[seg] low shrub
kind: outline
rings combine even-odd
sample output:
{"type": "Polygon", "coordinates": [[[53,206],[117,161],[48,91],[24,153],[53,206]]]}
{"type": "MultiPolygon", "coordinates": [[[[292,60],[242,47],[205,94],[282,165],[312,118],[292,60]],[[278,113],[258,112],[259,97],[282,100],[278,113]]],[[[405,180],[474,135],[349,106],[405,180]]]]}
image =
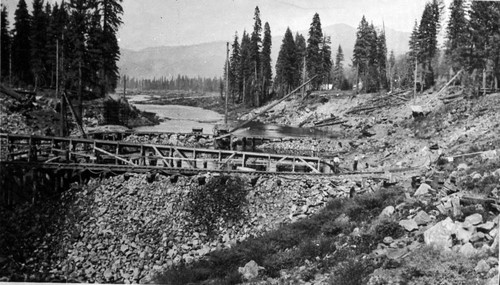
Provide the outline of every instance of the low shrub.
{"type": "Polygon", "coordinates": [[[346,261],[341,263],[335,268],[333,276],[329,279],[329,284],[340,285],[360,285],[367,284],[370,274],[376,269],[370,261],[365,259],[357,260],[351,258],[346,261]]]}
{"type": "Polygon", "coordinates": [[[405,230],[396,222],[392,221],[382,221],[382,223],[381,223],[375,227],[375,229],[374,238],[376,243],[382,242],[383,239],[388,236],[392,237],[394,239],[401,237],[405,234],[405,230]]]}
{"type": "Polygon", "coordinates": [[[455,252],[449,251],[442,251],[426,246],[417,250],[402,263],[402,276],[405,283],[414,284],[481,284],[485,281],[477,280],[477,275],[474,270],[476,264],[479,258],[475,257],[470,258],[455,252]]]}
{"type": "MultiPolygon", "coordinates": [[[[377,239],[373,234],[369,235],[365,234],[358,237],[348,235],[353,227],[360,223],[370,222],[373,218],[377,217],[384,207],[398,203],[405,198],[400,188],[392,187],[382,189],[376,193],[359,195],[352,199],[341,198],[330,201],[324,208],[317,213],[294,223],[283,225],[279,228],[262,236],[251,238],[237,244],[230,249],[212,252],[203,259],[180,268],[169,270],[158,276],[155,282],[160,283],[166,283],[179,275],[189,275],[190,270],[201,279],[181,279],[190,282],[201,282],[210,280],[211,284],[221,283],[226,284],[232,280],[237,280],[238,268],[251,260],[264,267],[264,276],[274,278],[280,277],[280,270],[294,268],[304,264],[305,260],[313,261],[315,265],[303,272],[303,278],[311,280],[316,272],[325,272],[345,261],[351,260],[339,269],[337,284],[361,284],[374,269],[373,265],[360,257],[370,252],[377,246],[377,239]],[[354,261],[355,257],[363,261],[354,261]],[[348,215],[339,219],[342,214],[348,215]]],[[[399,236],[399,229],[393,224],[388,223],[379,228],[381,233],[389,235],[399,236]]],[[[197,195],[201,195],[215,186],[210,186],[206,188],[201,187],[197,189],[197,195]]],[[[226,185],[219,180],[215,185],[226,185]]],[[[201,213],[206,213],[199,209],[195,209],[201,213]]],[[[220,190],[215,194],[225,193],[220,190]]],[[[215,182],[207,182],[208,186],[215,182]]],[[[214,198],[208,197],[209,201],[214,198]]]]}
{"type": "Polygon", "coordinates": [[[204,185],[194,186],[187,195],[187,211],[189,215],[190,222],[195,226],[202,225],[209,235],[215,234],[220,224],[243,219],[245,216],[244,206],[248,203],[246,198],[247,192],[241,178],[237,176],[217,176],[212,178],[204,185]]]}

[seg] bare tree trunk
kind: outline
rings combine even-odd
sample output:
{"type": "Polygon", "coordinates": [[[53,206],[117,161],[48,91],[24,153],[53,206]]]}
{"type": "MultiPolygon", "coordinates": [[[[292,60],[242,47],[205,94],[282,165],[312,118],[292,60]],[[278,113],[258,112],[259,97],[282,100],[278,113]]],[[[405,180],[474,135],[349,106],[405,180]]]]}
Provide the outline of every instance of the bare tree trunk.
{"type": "Polygon", "coordinates": [[[83,123],[83,114],[82,95],[82,73],[81,58],[80,60],[78,70],[78,75],[79,79],[78,86],[78,113],[80,120],[79,124],[82,125],[83,123]]]}

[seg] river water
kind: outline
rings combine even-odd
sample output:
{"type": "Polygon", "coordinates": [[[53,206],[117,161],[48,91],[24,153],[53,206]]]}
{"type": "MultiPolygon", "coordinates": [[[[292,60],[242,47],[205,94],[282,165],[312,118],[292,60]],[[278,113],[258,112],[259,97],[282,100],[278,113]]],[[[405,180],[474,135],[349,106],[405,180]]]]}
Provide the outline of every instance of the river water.
{"type": "MultiPolygon", "coordinates": [[[[217,124],[222,124],[224,121],[224,116],[216,112],[196,107],[177,105],[136,104],[137,102],[149,100],[149,95],[135,95],[128,98],[130,103],[142,111],[155,112],[163,121],[159,125],[139,127],[135,128],[136,131],[147,132],[178,132],[187,133],[191,132],[193,128],[202,128],[204,134],[213,134],[213,127],[217,124]]],[[[266,137],[271,138],[294,137],[333,137],[333,134],[311,128],[302,128],[269,124],[265,124],[253,121],[234,133],[236,136],[247,137],[266,137]]],[[[230,122],[235,125],[239,122],[230,122]]]]}

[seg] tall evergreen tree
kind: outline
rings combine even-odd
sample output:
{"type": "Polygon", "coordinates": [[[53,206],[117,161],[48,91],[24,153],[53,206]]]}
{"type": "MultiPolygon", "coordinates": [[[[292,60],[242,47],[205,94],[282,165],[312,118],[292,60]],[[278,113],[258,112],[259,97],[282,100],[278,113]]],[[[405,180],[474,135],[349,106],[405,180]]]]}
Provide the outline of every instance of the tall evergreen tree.
{"type": "Polygon", "coordinates": [[[432,0],[432,2],[428,2],[425,7],[422,16],[419,26],[418,38],[419,46],[419,60],[422,64],[424,75],[424,88],[428,88],[434,84],[434,74],[433,67],[431,63],[438,51],[437,41],[437,37],[440,27],[440,19],[443,9],[441,0],[432,0]]]}
{"type": "Polygon", "coordinates": [[[1,41],[0,45],[1,60],[0,58],[1,63],[0,80],[3,81],[10,75],[9,66],[10,61],[10,57],[11,39],[8,27],[9,26],[8,17],[8,13],[6,8],[2,3],[1,8],[1,12],[0,33],[1,41]]]}
{"type": "Polygon", "coordinates": [[[241,75],[240,70],[240,47],[237,33],[235,33],[234,40],[232,46],[232,50],[230,58],[230,81],[229,83],[231,95],[234,104],[236,100],[236,95],[242,91],[242,85],[240,75],[241,75]]]}
{"type": "Polygon", "coordinates": [[[377,39],[377,54],[378,72],[380,79],[379,78],[380,87],[383,88],[387,88],[387,50],[386,41],[385,30],[383,30],[380,34],[377,39]]]}
{"type": "Polygon", "coordinates": [[[470,20],[472,51],[470,65],[470,67],[480,69],[493,76],[493,83],[498,89],[498,82],[500,79],[500,3],[491,1],[492,2],[473,1],[469,13],[470,20]]]}
{"type": "MultiPolygon", "coordinates": [[[[363,16],[358,26],[356,36],[356,40],[353,52],[353,65],[356,69],[356,80],[355,84],[357,85],[361,78],[365,78],[367,73],[370,51],[370,44],[369,40],[370,36],[370,31],[368,22],[366,20],[365,16],[363,16]]],[[[363,82],[363,86],[365,85],[363,82]]]]}
{"type": "Polygon", "coordinates": [[[364,75],[364,83],[366,92],[375,92],[379,90],[380,84],[379,79],[380,77],[379,72],[379,68],[380,61],[379,63],[378,42],[378,35],[372,23],[368,26],[367,40],[369,44],[368,55],[368,63],[367,70],[364,75]]]}
{"type": "Polygon", "coordinates": [[[241,50],[240,55],[240,77],[242,81],[242,85],[241,100],[246,105],[252,104],[252,98],[249,96],[250,92],[249,88],[251,85],[252,78],[254,73],[251,54],[251,43],[250,36],[244,30],[242,37],[240,49],[241,50]]]}
{"type": "Polygon", "coordinates": [[[330,84],[330,71],[332,67],[332,62],[331,49],[330,44],[331,46],[331,41],[329,36],[324,36],[323,39],[321,47],[321,53],[322,63],[321,61],[322,66],[321,67],[323,75],[323,83],[330,84]]]}
{"type": "Polygon", "coordinates": [[[270,27],[267,21],[264,26],[264,34],[262,46],[261,58],[262,70],[263,92],[263,97],[261,101],[264,102],[268,101],[269,87],[271,86],[272,80],[271,53],[272,39],[270,27]]]}
{"type": "Polygon", "coordinates": [[[34,79],[35,88],[37,88],[40,84],[44,84],[46,79],[45,77],[46,73],[45,66],[48,56],[46,46],[47,48],[47,31],[49,16],[45,14],[44,7],[44,0],[33,0],[33,6],[32,21],[30,37],[31,43],[31,66],[34,79]]]}
{"type": "Polygon", "coordinates": [[[116,35],[119,27],[122,23],[121,17],[123,13],[123,9],[121,5],[122,0],[97,0],[98,7],[97,8],[100,13],[102,21],[102,38],[101,47],[102,51],[101,53],[102,57],[101,62],[101,96],[110,91],[114,91],[116,87],[119,77],[119,73],[117,63],[120,56],[120,51],[116,35]]]}
{"type": "Polygon", "coordinates": [[[446,51],[445,53],[452,66],[456,68],[466,65],[466,60],[469,47],[469,28],[469,24],[465,14],[465,4],[464,0],[453,0],[450,6],[450,15],[446,32],[446,51]]]}
{"type": "Polygon", "coordinates": [[[333,71],[334,86],[339,89],[342,89],[342,84],[344,80],[344,67],[343,69],[344,54],[341,45],[339,45],[337,51],[335,59],[335,63],[333,71]]]}
{"type": "Polygon", "coordinates": [[[260,17],[260,11],[257,5],[254,14],[254,22],[253,31],[251,35],[251,45],[250,54],[252,62],[252,67],[254,74],[254,80],[253,87],[259,89],[256,84],[260,83],[261,66],[260,59],[260,54],[262,41],[261,37],[262,27],[262,23],[260,17]]]}
{"type": "Polygon", "coordinates": [[[34,81],[31,74],[31,51],[30,36],[31,18],[29,14],[25,0],[19,0],[15,13],[14,30],[14,34],[12,44],[12,71],[19,81],[18,83],[25,84],[30,84],[34,81]]]}
{"type": "Polygon", "coordinates": [[[415,20],[414,26],[410,37],[409,44],[409,56],[414,58],[418,57],[419,49],[419,27],[417,21],[415,20]]]}
{"type": "Polygon", "coordinates": [[[305,68],[306,56],[306,47],[307,49],[306,41],[303,35],[298,33],[296,33],[295,38],[296,53],[297,61],[296,59],[297,71],[297,76],[300,80],[297,82],[303,83],[303,78],[306,78],[307,76],[306,72],[307,68],[305,68]]]}
{"type": "Polygon", "coordinates": [[[288,93],[291,89],[297,86],[298,78],[299,80],[298,66],[297,62],[298,58],[296,54],[297,51],[294,39],[291,30],[287,27],[280,49],[276,65],[276,78],[275,83],[280,87],[279,89],[281,94],[279,95],[284,95],[284,93],[288,93]]]}
{"type": "Polygon", "coordinates": [[[389,87],[390,87],[390,91],[392,92],[394,87],[394,82],[395,68],[396,60],[393,49],[391,50],[388,62],[388,76],[390,84],[389,87]]]}
{"type": "Polygon", "coordinates": [[[325,70],[323,70],[323,59],[321,50],[320,46],[324,41],[319,14],[315,12],[309,31],[309,38],[307,39],[306,58],[306,65],[307,71],[309,78],[318,75],[312,82],[313,89],[318,89],[320,86],[323,80],[325,70]]]}

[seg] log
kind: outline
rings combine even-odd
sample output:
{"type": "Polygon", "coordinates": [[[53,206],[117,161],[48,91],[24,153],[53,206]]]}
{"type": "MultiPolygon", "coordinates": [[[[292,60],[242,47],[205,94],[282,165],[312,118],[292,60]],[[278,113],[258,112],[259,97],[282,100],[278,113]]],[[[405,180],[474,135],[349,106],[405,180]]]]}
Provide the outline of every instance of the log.
{"type": "Polygon", "coordinates": [[[248,123],[252,121],[263,114],[271,109],[275,106],[277,105],[288,98],[296,92],[300,90],[302,87],[306,85],[317,77],[319,75],[316,75],[295,89],[285,96],[279,100],[271,104],[263,110],[260,112],[254,115],[249,119],[238,125],[229,131],[229,133],[231,133],[244,126],[248,123]]]}
{"type": "Polygon", "coordinates": [[[440,91],[436,94],[436,97],[440,97],[439,96],[458,76],[463,70],[462,68],[454,77],[453,75],[453,78],[445,84],[446,85],[442,87],[440,91]]]}
{"type": "Polygon", "coordinates": [[[1,92],[19,101],[23,101],[24,99],[23,97],[16,92],[11,89],[7,87],[2,84],[0,84],[0,92],[1,92]]]}
{"type": "Polygon", "coordinates": [[[329,122],[321,124],[315,125],[315,127],[321,127],[333,125],[342,124],[348,121],[346,120],[340,120],[342,121],[329,122]]]}
{"type": "Polygon", "coordinates": [[[73,116],[75,120],[76,125],[77,125],[80,132],[83,138],[84,137],[85,139],[86,135],[82,125],[80,123],[82,122],[76,113],[74,109],[65,92],[64,91],[63,96],[68,105],[73,116]]]}

